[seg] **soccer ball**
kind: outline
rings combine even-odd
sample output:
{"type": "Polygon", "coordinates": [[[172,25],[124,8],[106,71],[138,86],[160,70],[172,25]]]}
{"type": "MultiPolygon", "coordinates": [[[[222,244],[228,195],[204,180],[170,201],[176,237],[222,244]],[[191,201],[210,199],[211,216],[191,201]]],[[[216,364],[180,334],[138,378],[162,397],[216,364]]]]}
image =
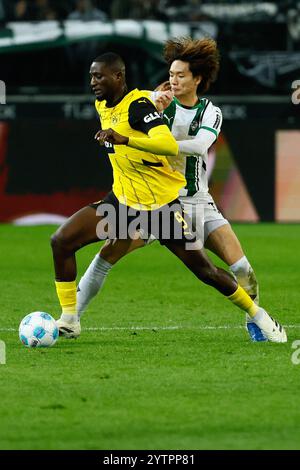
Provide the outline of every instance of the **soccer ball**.
{"type": "Polygon", "coordinates": [[[20,324],[19,329],[19,336],[22,343],[27,347],[49,347],[53,346],[56,342],[58,338],[59,333],[58,328],[54,319],[50,314],[43,312],[36,311],[38,312],[33,312],[24,317],[20,324]]]}

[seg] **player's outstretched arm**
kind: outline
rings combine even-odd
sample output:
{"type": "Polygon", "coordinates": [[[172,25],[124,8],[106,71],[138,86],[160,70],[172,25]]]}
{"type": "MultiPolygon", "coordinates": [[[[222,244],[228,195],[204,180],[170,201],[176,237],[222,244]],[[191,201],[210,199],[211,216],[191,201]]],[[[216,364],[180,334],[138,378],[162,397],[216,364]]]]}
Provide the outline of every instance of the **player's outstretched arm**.
{"type": "Polygon", "coordinates": [[[115,145],[128,145],[129,147],[163,156],[174,156],[178,154],[178,144],[170,132],[167,126],[164,124],[151,129],[148,134],[148,137],[142,138],[130,138],[121,135],[112,129],[101,130],[96,133],[95,138],[102,146],[105,141],[115,145]]]}
{"type": "Polygon", "coordinates": [[[112,129],[101,130],[97,132],[95,138],[102,144],[108,142],[114,145],[126,145],[133,148],[158,155],[167,156],[176,156],[178,153],[178,144],[168,128],[164,123],[160,115],[155,107],[147,97],[142,97],[132,102],[129,108],[129,123],[132,128],[145,134],[145,137],[128,137],[119,134],[112,129]]]}
{"type": "Polygon", "coordinates": [[[206,109],[202,118],[201,126],[197,133],[196,137],[194,139],[190,139],[178,141],[179,149],[181,156],[197,155],[201,156],[205,154],[211,146],[217,139],[221,129],[222,121],[222,114],[220,109],[216,107],[209,103],[206,109]]]}
{"type": "Polygon", "coordinates": [[[167,126],[165,125],[161,116],[151,101],[145,97],[141,97],[130,104],[129,111],[129,123],[132,128],[145,134],[145,137],[130,137],[127,146],[158,155],[167,156],[176,156],[178,153],[178,144],[167,126]]]}
{"type": "Polygon", "coordinates": [[[203,156],[211,146],[216,140],[216,134],[212,133],[212,132],[205,129],[200,129],[196,137],[193,139],[178,141],[179,149],[181,156],[186,157],[192,155],[196,155],[203,156]]]}
{"type": "Polygon", "coordinates": [[[128,142],[128,146],[144,151],[152,153],[157,155],[168,156],[177,156],[179,148],[177,143],[167,126],[165,124],[152,128],[148,133],[148,137],[144,138],[136,138],[130,137],[128,142]]]}

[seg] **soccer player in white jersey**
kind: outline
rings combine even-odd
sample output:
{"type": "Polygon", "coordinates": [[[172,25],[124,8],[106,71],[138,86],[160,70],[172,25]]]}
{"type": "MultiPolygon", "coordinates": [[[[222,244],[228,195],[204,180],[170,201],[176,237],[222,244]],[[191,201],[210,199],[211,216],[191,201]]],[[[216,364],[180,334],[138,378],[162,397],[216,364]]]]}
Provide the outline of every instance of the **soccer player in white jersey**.
{"type": "MultiPolygon", "coordinates": [[[[158,103],[169,101],[169,105],[164,111],[164,119],[178,143],[180,152],[177,157],[170,157],[169,161],[172,166],[184,174],[187,182],[186,187],[181,190],[179,196],[198,231],[202,231],[204,244],[227,264],[238,282],[258,304],[258,286],[254,272],[242,249],[240,243],[228,222],[218,210],[208,190],[208,180],[206,171],[208,150],[216,140],[220,131],[222,122],[222,114],[220,109],[212,104],[207,98],[202,97],[216,78],[219,67],[219,55],[215,40],[210,39],[194,40],[188,38],[181,38],[167,41],[164,50],[164,57],[169,66],[169,86],[174,97],[171,101],[170,92],[157,98],[158,103]]],[[[108,240],[93,260],[79,283],[77,297],[77,308],[79,320],[90,301],[100,290],[109,271],[116,262],[128,253],[153,241],[153,236],[145,242],[141,239],[132,241],[130,247],[121,240],[108,240]]],[[[247,314],[247,328],[252,341],[266,341],[265,336],[247,314]]],[[[78,331],[75,335],[70,328],[68,334],[62,327],[61,334],[67,337],[78,337],[78,331]]],[[[63,322],[59,320],[58,325],[64,327],[63,322]]]]}

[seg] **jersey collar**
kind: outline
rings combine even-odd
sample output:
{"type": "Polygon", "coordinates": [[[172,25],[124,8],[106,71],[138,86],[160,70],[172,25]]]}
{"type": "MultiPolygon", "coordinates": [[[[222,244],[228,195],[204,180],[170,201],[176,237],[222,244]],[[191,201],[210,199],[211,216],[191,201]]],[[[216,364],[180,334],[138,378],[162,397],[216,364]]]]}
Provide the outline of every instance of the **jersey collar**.
{"type": "Polygon", "coordinates": [[[128,91],[128,89],[126,89],[126,93],[122,96],[119,99],[113,106],[107,106],[107,102],[105,102],[105,106],[109,109],[113,109],[119,105],[124,99],[125,98],[129,96],[135,91],[136,91],[136,89],[134,90],[128,91]]]}
{"type": "Polygon", "coordinates": [[[196,109],[200,106],[202,106],[201,100],[199,100],[199,101],[196,105],[192,106],[188,106],[181,104],[179,100],[175,97],[174,96],[174,100],[177,105],[185,109],[189,109],[191,110],[196,109]]]}

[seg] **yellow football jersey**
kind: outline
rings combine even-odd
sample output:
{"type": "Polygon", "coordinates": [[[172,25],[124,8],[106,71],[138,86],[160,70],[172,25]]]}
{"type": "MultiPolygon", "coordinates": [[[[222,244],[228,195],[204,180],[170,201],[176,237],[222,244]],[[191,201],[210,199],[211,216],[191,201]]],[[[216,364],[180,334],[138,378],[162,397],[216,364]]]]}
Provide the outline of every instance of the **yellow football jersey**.
{"type": "MultiPolygon", "coordinates": [[[[105,144],[113,169],[113,192],[121,203],[139,210],[154,210],[168,203],[178,197],[179,189],[187,185],[184,176],[178,171],[172,168],[166,157],[123,145],[113,145],[106,142],[105,144]]],[[[111,128],[120,134],[131,138],[145,138],[150,130],[157,126],[165,126],[162,119],[150,98],[150,92],[136,89],[128,93],[115,107],[106,107],[106,101],[100,101],[96,100],[95,105],[100,118],[101,128],[106,129],[111,128]]]]}

